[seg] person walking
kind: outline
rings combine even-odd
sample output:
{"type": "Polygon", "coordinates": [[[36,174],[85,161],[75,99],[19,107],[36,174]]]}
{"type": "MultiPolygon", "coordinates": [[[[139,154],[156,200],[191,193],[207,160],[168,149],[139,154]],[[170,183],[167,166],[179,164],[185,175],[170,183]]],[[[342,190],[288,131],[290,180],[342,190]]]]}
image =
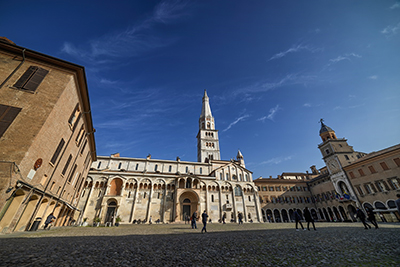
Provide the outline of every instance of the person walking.
{"type": "Polygon", "coordinates": [[[316,232],[316,230],[315,226],[314,221],[308,208],[307,206],[304,211],[304,217],[307,223],[307,230],[311,231],[309,227],[311,222],[313,227],[313,228],[316,232]]]}
{"type": "Polygon", "coordinates": [[[192,230],[193,229],[197,229],[197,223],[196,225],[197,215],[197,211],[195,211],[192,216],[191,221],[192,230]]]}
{"type": "Polygon", "coordinates": [[[243,217],[242,213],[238,212],[238,216],[239,224],[243,224],[243,217]]]}
{"type": "Polygon", "coordinates": [[[222,219],[222,223],[225,224],[227,223],[225,221],[226,217],[226,213],[224,213],[222,219]]]}
{"type": "Polygon", "coordinates": [[[371,229],[371,226],[367,224],[365,220],[366,218],[366,217],[363,211],[359,208],[357,208],[356,214],[356,218],[359,218],[360,220],[363,224],[366,230],[367,229],[371,229]]]}
{"type": "Polygon", "coordinates": [[[202,216],[203,229],[202,227],[201,233],[202,233],[204,232],[202,231],[207,232],[206,228],[207,222],[207,218],[209,217],[205,209],[204,211],[201,216],[202,216]]]}
{"type": "Polygon", "coordinates": [[[375,226],[375,229],[378,229],[379,228],[375,218],[375,215],[372,209],[368,208],[366,208],[367,217],[370,222],[375,226]]]}
{"type": "Polygon", "coordinates": [[[301,217],[298,211],[298,210],[295,209],[293,215],[294,215],[295,223],[296,231],[299,231],[298,226],[299,223],[300,225],[301,226],[303,230],[305,230],[301,222],[301,217]]]}
{"type": "MultiPolygon", "coordinates": [[[[53,214],[54,213],[50,213],[47,218],[44,225],[44,231],[48,226],[48,225],[52,223],[56,218],[53,214]]],[[[50,227],[51,227],[50,225],[49,229],[50,231],[50,227]]]]}

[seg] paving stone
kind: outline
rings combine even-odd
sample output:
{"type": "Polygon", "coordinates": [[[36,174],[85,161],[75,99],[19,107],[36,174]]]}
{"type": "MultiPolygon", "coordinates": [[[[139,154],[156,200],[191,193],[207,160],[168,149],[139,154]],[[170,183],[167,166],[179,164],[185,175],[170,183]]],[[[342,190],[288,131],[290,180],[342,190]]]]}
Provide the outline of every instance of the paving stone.
{"type": "Polygon", "coordinates": [[[381,224],[380,229],[365,231],[360,223],[318,223],[318,231],[295,231],[293,223],[278,223],[276,224],[246,224],[242,225],[230,224],[209,224],[207,233],[201,234],[200,229],[194,230],[183,224],[153,225],[122,225],[118,227],[74,227],[54,228],[49,231],[25,232],[0,236],[0,266],[149,266],[314,266],[400,266],[400,249],[398,242],[400,235],[400,224],[381,224]]]}

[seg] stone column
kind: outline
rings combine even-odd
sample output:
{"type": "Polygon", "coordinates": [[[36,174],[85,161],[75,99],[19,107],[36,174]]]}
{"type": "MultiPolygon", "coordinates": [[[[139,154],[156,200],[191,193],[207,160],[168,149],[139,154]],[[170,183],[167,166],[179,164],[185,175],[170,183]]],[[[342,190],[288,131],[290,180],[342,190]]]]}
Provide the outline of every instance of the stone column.
{"type": "Polygon", "coordinates": [[[151,185],[149,196],[148,208],[147,209],[146,222],[149,222],[149,218],[151,214],[151,200],[153,192],[153,185],[151,182],[150,186],[151,185]]]}
{"type": "Polygon", "coordinates": [[[255,205],[256,213],[258,222],[263,222],[263,220],[260,206],[259,201],[259,197],[257,192],[254,188],[254,194],[253,194],[255,205]]]}
{"type": "Polygon", "coordinates": [[[139,188],[139,184],[140,183],[136,182],[136,188],[133,199],[131,213],[129,222],[131,223],[134,219],[134,215],[136,204],[137,197],[138,195],[139,188]]]}
{"type": "Polygon", "coordinates": [[[167,185],[165,182],[165,187],[163,191],[163,204],[161,208],[162,208],[162,212],[161,214],[162,218],[159,220],[163,223],[167,223],[165,221],[165,215],[166,199],[167,189],[167,185]]]}
{"type": "Polygon", "coordinates": [[[222,212],[223,208],[222,197],[222,188],[220,184],[219,186],[219,219],[222,220],[222,212]]]}
{"type": "Polygon", "coordinates": [[[242,196],[243,210],[243,214],[244,212],[243,217],[244,221],[247,222],[248,220],[246,205],[246,201],[245,196],[243,190],[243,188],[241,188],[242,192],[242,196]]]}
{"type": "Polygon", "coordinates": [[[233,187],[232,194],[233,209],[234,219],[236,223],[237,221],[237,210],[235,196],[235,187],[233,187]]]}

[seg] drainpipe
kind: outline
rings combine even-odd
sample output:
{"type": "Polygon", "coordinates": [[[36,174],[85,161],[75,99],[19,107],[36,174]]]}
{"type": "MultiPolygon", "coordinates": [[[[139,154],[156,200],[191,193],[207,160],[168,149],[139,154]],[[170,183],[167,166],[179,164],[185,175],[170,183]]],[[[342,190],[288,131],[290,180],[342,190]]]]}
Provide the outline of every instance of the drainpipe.
{"type": "Polygon", "coordinates": [[[15,73],[22,65],[25,61],[25,50],[27,49],[23,49],[22,54],[23,56],[23,60],[21,62],[14,70],[6,79],[0,86],[0,90],[5,84],[15,73]]]}

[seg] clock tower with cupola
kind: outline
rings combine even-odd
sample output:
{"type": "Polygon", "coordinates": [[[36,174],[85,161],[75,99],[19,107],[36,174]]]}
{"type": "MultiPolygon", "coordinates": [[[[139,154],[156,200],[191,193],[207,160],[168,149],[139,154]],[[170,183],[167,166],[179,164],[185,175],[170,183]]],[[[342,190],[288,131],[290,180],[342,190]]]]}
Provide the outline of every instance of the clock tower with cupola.
{"type": "Polygon", "coordinates": [[[208,95],[205,89],[204,94],[202,101],[202,111],[199,120],[199,131],[197,137],[197,154],[198,162],[208,162],[208,160],[220,160],[220,152],[218,134],[218,130],[215,130],[215,125],[214,118],[212,115],[208,95]]]}
{"type": "Polygon", "coordinates": [[[365,155],[365,153],[354,151],[352,146],[349,146],[345,138],[337,138],[335,131],[326,125],[324,123],[323,119],[320,120],[321,128],[319,133],[323,142],[317,146],[320,150],[330,175],[330,178],[334,186],[337,193],[341,195],[349,195],[349,199],[344,199],[344,201],[355,201],[359,205],[356,195],[346,174],[342,168],[365,155]]]}

